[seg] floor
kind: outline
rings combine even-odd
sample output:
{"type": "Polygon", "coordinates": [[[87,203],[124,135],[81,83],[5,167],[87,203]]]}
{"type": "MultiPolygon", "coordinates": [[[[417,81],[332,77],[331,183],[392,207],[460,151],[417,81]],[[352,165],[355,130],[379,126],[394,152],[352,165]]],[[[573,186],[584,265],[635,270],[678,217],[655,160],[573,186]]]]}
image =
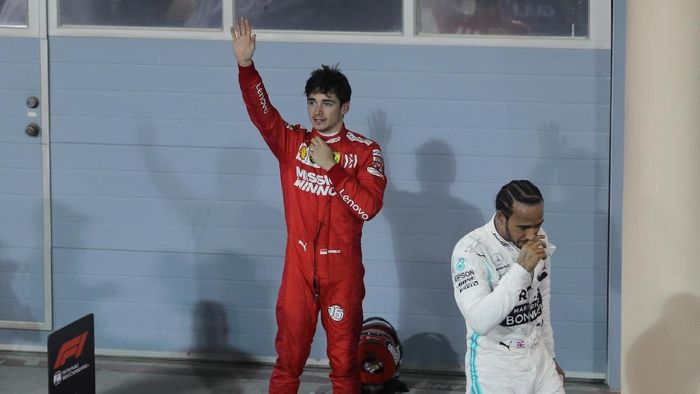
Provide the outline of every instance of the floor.
{"type": "MultiPolygon", "coordinates": [[[[113,394],[166,393],[226,394],[239,393],[248,394],[267,393],[268,381],[271,370],[270,365],[239,365],[228,363],[101,357],[97,357],[95,364],[97,368],[96,375],[97,393],[113,394]]],[[[48,392],[47,387],[48,380],[46,355],[34,353],[0,352],[0,393],[17,394],[43,394],[48,392]]],[[[458,374],[417,373],[404,371],[400,378],[410,389],[411,394],[448,394],[465,393],[464,378],[458,374]]],[[[313,394],[332,393],[327,376],[329,370],[322,368],[307,368],[302,377],[302,382],[299,392],[313,394]]],[[[568,394],[596,393],[601,394],[610,393],[600,382],[580,381],[567,381],[566,390],[568,394]]]]}

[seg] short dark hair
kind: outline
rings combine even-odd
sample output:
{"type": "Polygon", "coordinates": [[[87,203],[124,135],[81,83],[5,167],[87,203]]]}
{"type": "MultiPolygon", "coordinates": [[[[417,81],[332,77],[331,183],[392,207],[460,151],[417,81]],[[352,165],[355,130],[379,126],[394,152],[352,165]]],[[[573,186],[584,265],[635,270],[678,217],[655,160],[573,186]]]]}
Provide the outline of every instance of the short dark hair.
{"type": "Polygon", "coordinates": [[[342,104],[350,101],[351,95],[351,88],[347,78],[340,70],[337,65],[332,67],[327,65],[322,65],[322,67],[313,71],[305,86],[305,94],[307,98],[314,93],[320,93],[328,95],[334,94],[342,104]]]}
{"type": "Polygon", "coordinates": [[[498,193],[496,199],[496,210],[502,212],[508,220],[512,213],[513,202],[516,201],[530,206],[532,205],[536,205],[543,202],[543,197],[538,187],[528,180],[513,180],[502,187],[498,193]]]}

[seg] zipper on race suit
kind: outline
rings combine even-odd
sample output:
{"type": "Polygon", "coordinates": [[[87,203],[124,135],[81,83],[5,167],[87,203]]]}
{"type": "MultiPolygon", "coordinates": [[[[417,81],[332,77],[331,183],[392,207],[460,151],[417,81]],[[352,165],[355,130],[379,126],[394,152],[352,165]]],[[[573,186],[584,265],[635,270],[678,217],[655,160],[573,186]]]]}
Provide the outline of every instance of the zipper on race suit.
{"type": "MultiPolygon", "coordinates": [[[[319,200],[317,197],[315,201],[316,209],[316,215],[315,217],[318,222],[318,227],[316,235],[314,239],[313,246],[313,290],[315,302],[320,305],[320,285],[318,277],[317,247],[320,234],[322,228],[324,224],[319,218],[319,200]]],[[[313,133],[311,132],[304,136],[304,141],[310,150],[311,144],[311,136],[313,133]]]]}
{"type": "Polygon", "coordinates": [[[313,290],[315,302],[318,304],[320,303],[320,295],[318,275],[317,252],[316,248],[321,229],[322,225],[320,224],[315,238],[312,253],[313,251],[313,290]]]}

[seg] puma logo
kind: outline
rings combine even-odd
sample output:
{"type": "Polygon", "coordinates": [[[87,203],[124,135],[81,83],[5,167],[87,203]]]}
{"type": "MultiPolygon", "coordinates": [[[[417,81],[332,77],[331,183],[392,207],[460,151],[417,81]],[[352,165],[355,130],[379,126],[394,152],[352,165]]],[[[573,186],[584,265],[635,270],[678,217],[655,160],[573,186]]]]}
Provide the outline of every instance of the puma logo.
{"type": "Polygon", "coordinates": [[[307,250],[307,243],[302,242],[301,240],[298,240],[298,242],[303,248],[306,253],[307,250]]]}

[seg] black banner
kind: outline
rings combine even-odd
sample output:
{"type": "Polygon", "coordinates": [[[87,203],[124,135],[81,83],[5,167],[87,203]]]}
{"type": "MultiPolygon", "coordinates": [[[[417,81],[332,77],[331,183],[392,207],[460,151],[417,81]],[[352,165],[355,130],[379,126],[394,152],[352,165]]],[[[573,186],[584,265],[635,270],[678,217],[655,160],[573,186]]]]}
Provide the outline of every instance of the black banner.
{"type": "Polygon", "coordinates": [[[49,394],[95,394],[95,366],[94,343],[94,314],[88,314],[80,319],[50,334],[47,339],[48,351],[48,378],[49,394]]]}

